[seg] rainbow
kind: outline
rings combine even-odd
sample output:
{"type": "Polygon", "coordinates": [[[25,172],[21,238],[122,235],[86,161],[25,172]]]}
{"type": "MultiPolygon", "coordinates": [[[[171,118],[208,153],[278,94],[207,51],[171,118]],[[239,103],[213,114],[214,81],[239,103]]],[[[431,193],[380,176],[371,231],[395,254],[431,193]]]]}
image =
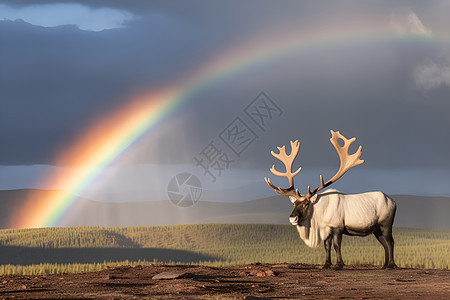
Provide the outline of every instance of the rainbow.
{"type": "MultiPolygon", "coordinates": [[[[52,193],[47,199],[29,199],[17,215],[13,217],[10,227],[15,228],[46,227],[56,226],[77,200],[82,191],[86,190],[92,182],[101,176],[107,167],[135,143],[141,137],[154,128],[186,102],[197,92],[217,82],[230,77],[253,66],[266,63],[276,58],[306,50],[345,42],[382,40],[397,37],[387,29],[366,28],[356,27],[356,30],[336,30],[331,32],[295,33],[274,40],[250,43],[249,45],[229,51],[206,64],[186,80],[160,92],[147,94],[128,101],[126,106],[121,108],[115,113],[109,115],[103,120],[90,128],[89,132],[77,139],[72,147],[68,150],[61,151],[62,155],[56,160],[70,161],[73,165],[80,166],[75,171],[62,175],[62,181],[64,189],[52,193]]],[[[49,174],[48,181],[57,180],[55,174],[49,174]]],[[[57,175],[60,181],[61,175],[57,175]]]]}

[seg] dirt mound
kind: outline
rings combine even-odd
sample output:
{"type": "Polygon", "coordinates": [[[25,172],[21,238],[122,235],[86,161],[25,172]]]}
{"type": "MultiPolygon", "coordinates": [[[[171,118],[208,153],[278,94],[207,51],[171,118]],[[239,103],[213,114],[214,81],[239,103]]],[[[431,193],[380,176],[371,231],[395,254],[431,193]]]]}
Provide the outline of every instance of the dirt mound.
{"type": "Polygon", "coordinates": [[[342,271],[324,270],[317,266],[301,264],[254,264],[228,267],[186,266],[182,265],[170,266],[165,265],[127,266],[111,268],[96,272],[61,274],[51,274],[27,276],[21,275],[0,275],[0,297],[5,298],[109,298],[134,298],[138,297],[170,299],[175,298],[196,299],[203,298],[208,299],[212,297],[245,299],[272,298],[301,298],[315,299],[324,298],[332,299],[353,298],[385,298],[408,299],[416,298],[437,299],[450,299],[450,279],[448,270],[410,269],[385,270],[372,266],[345,266],[342,271]]]}

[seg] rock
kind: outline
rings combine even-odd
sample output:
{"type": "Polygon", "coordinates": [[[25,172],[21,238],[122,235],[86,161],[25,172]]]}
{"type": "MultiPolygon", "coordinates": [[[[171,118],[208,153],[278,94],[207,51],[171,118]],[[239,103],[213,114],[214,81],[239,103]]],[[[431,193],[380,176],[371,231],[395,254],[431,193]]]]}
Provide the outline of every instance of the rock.
{"type": "Polygon", "coordinates": [[[24,290],[28,288],[27,287],[26,285],[21,285],[20,288],[24,290]]]}
{"type": "Polygon", "coordinates": [[[274,268],[286,268],[290,265],[286,263],[287,264],[277,264],[271,266],[274,268]]]}
{"type": "Polygon", "coordinates": [[[259,277],[264,277],[268,275],[264,272],[262,271],[258,271],[260,272],[257,272],[256,276],[259,277]]]}
{"type": "Polygon", "coordinates": [[[159,280],[162,279],[176,279],[181,277],[187,272],[181,271],[166,271],[168,272],[163,272],[156,275],[151,278],[154,279],[159,280]]]}
{"type": "Polygon", "coordinates": [[[274,272],[271,270],[260,271],[254,270],[255,271],[251,271],[250,274],[251,275],[259,277],[272,276],[276,276],[274,272]]]}

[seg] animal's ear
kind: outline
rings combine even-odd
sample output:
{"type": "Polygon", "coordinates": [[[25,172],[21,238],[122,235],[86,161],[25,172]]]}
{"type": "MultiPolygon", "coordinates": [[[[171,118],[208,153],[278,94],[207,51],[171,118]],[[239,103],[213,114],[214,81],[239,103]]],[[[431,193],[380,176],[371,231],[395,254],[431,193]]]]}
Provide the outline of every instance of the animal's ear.
{"type": "Polygon", "coordinates": [[[298,200],[293,196],[289,196],[289,198],[293,205],[295,202],[296,201],[298,200]]]}
{"type": "Polygon", "coordinates": [[[320,198],[320,194],[316,194],[314,195],[309,199],[311,204],[315,204],[318,203],[318,202],[320,198]]]}

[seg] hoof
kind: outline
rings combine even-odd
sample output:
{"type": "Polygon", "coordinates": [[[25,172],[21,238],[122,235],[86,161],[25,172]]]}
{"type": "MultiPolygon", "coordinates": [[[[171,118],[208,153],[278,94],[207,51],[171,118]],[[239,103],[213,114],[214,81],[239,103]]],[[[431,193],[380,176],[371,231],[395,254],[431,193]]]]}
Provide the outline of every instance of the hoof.
{"type": "Polygon", "coordinates": [[[388,264],[383,266],[382,268],[385,269],[398,269],[398,268],[395,263],[391,263],[393,264],[388,264]]]}
{"type": "Polygon", "coordinates": [[[343,264],[336,264],[333,268],[333,270],[342,270],[343,268],[343,264]]]}
{"type": "Polygon", "coordinates": [[[326,264],[323,265],[322,269],[330,269],[331,268],[331,264],[326,263],[326,264]]]}

